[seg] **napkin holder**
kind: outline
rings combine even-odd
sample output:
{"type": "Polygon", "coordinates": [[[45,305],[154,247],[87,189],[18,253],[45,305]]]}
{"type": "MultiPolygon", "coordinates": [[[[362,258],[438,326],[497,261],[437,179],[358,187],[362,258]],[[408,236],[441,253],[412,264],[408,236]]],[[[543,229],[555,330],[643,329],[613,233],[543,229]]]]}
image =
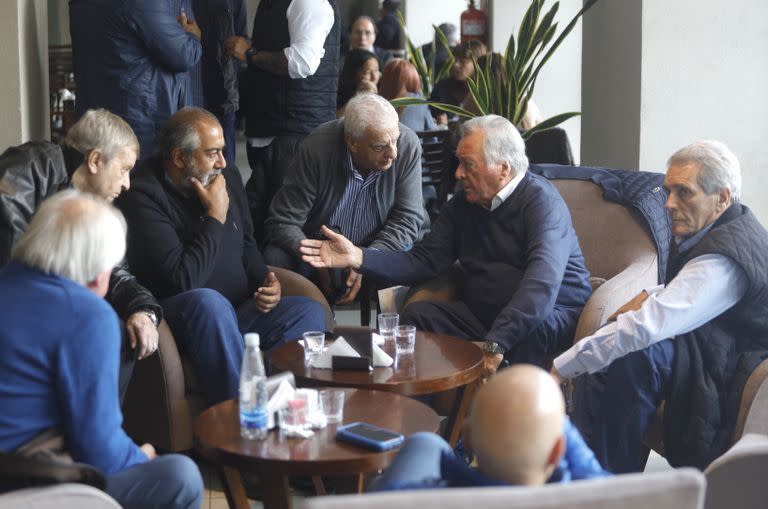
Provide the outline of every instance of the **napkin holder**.
{"type": "Polygon", "coordinates": [[[361,357],[335,356],[332,357],[332,370],[339,370],[368,371],[373,370],[373,342],[372,331],[366,327],[360,327],[360,328],[345,330],[343,336],[347,342],[361,357]]]}

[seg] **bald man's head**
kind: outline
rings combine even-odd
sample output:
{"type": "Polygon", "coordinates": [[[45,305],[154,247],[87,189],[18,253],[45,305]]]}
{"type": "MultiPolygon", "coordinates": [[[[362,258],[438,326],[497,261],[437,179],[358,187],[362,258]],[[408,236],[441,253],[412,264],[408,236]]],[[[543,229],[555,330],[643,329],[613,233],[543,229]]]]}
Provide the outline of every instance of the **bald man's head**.
{"type": "Polygon", "coordinates": [[[501,371],[479,390],[473,403],[468,429],[472,448],[476,454],[480,470],[486,475],[512,484],[532,485],[545,483],[564,451],[563,433],[565,414],[564,403],[561,391],[550,375],[540,368],[530,365],[517,365],[501,371]]]}

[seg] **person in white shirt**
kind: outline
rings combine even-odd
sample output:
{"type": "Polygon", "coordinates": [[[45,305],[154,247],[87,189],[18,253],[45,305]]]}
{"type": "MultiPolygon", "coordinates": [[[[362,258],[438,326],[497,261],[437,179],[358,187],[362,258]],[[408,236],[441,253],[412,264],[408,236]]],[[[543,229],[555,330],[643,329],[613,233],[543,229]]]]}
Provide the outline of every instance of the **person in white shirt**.
{"type": "Polygon", "coordinates": [[[308,133],[321,124],[336,119],[336,99],[339,65],[339,15],[335,0],[262,0],[255,15],[251,42],[242,37],[231,37],[225,43],[226,52],[249,66],[241,90],[241,103],[245,112],[248,162],[253,171],[246,187],[254,225],[254,235],[259,243],[263,238],[263,225],[271,199],[282,183],[283,174],[298,145],[308,133]]]}
{"type": "Polygon", "coordinates": [[[768,235],[748,208],[739,203],[741,180],[739,161],[723,143],[703,140],[682,148],[670,157],[664,185],[668,195],[665,206],[671,223],[673,238],[666,284],[645,290],[616,312],[614,320],[555,359],[552,374],[561,379],[575,379],[574,419],[603,466],[615,472],[642,471],[648,454],[642,441],[661,401],[666,400],[665,421],[665,446],[668,459],[674,465],[692,465],[702,468],[728,447],[741,389],[750,372],[768,352],[768,342],[752,335],[766,336],[768,301],[762,294],[768,291],[768,276],[764,275],[768,260],[768,235]]]}

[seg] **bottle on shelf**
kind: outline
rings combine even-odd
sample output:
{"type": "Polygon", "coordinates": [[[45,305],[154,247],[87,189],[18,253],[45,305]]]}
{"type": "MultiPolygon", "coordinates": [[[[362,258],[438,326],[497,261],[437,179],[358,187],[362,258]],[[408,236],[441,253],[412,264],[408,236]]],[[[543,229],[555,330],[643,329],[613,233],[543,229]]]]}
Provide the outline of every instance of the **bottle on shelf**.
{"type": "Polygon", "coordinates": [[[266,377],[260,347],[260,339],[257,333],[248,333],[244,335],[245,343],[245,350],[242,364],[239,391],[239,403],[241,436],[246,439],[257,440],[266,438],[268,433],[268,422],[267,407],[268,397],[266,385],[266,377]]]}

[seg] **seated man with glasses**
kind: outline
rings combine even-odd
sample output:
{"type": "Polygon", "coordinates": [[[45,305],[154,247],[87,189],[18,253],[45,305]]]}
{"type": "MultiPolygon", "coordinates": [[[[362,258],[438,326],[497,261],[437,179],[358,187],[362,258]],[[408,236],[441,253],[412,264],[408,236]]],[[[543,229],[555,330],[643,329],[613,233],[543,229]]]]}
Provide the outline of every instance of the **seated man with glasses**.
{"type": "Polygon", "coordinates": [[[416,134],[399,122],[396,110],[382,97],[372,94],[363,94],[350,99],[345,117],[320,126],[304,140],[286,173],[283,185],[273,199],[266,224],[267,244],[265,258],[268,264],[284,267],[312,277],[330,298],[338,304],[346,304],[355,299],[363,277],[350,269],[345,276],[333,278],[329,269],[312,269],[300,259],[299,244],[304,238],[321,238],[320,226],[329,225],[358,245],[380,250],[395,251],[406,250],[421,237],[429,222],[422,200],[421,161],[421,147],[416,134]],[[329,282],[334,279],[338,281],[334,289],[329,282]]]}

